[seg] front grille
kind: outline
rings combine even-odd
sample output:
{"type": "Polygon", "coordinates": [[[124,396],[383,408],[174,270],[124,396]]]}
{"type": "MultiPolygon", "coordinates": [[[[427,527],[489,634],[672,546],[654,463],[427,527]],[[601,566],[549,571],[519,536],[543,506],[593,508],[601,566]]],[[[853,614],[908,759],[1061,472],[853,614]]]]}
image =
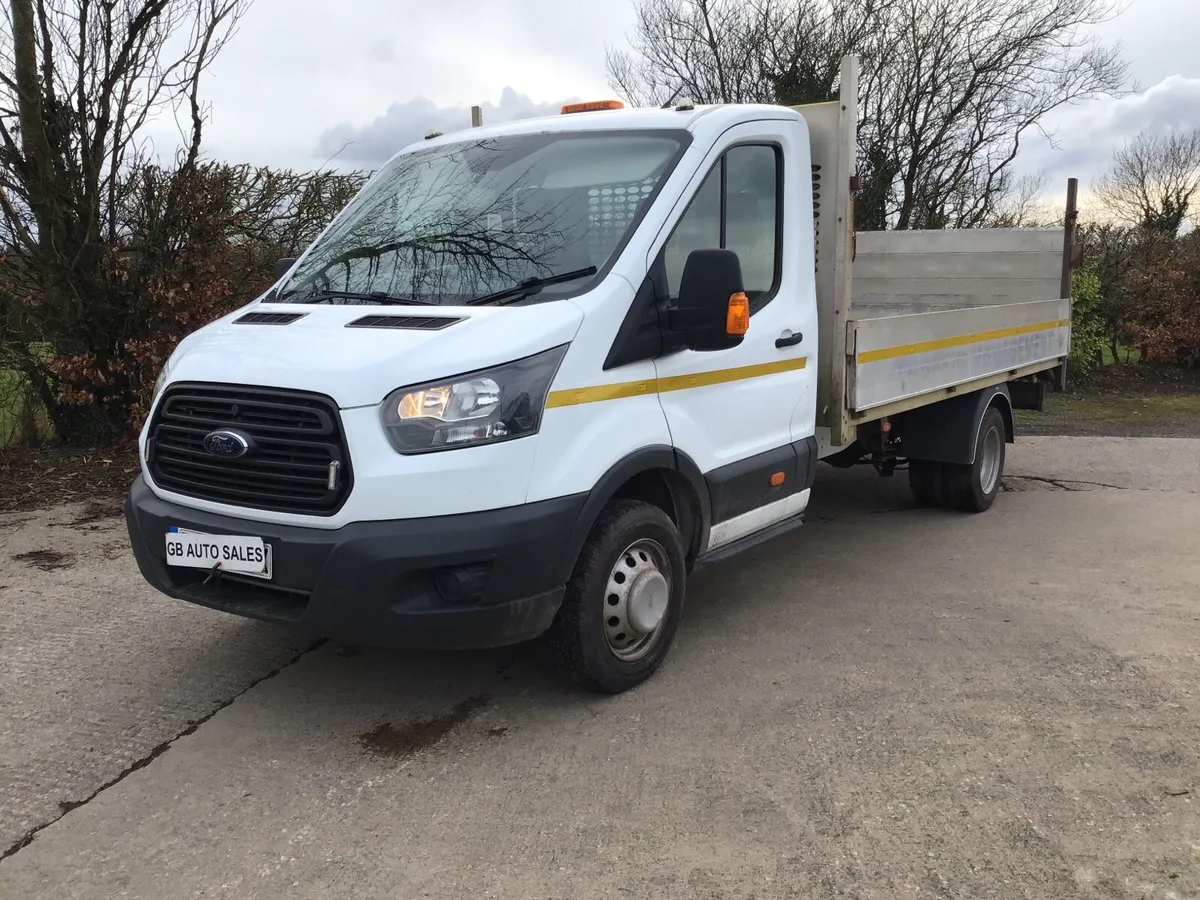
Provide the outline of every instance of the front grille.
{"type": "Polygon", "coordinates": [[[164,489],[200,499],[264,510],[329,515],[341,508],[352,486],[351,466],[336,404],[329,398],[315,393],[215,384],[181,383],[168,387],[152,419],[148,451],[150,473],[156,483],[164,489]],[[210,453],[204,445],[207,434],[228,429],[244,437],[250,449],[237,459],[210,453]]]}

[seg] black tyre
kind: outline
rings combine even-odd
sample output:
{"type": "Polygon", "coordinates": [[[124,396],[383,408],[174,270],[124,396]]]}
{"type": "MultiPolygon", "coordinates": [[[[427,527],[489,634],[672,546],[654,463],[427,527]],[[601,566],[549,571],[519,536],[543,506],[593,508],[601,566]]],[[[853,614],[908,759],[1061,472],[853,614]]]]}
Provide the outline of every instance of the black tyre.
{"type": "Polygon", "coordinates": [[[1004,419],[1000,411],[994,405],[985,412],[978,432],[973,463],[967,466],[947,466],[947,504],[950,508],[966,512],[983,512],[990,508],[999,492],[1002,481],[1006,452],[1006,429],[1004,419]]]}
{"type": "Polygon", "coordinates": [[[910,488],[918,504],[925,507],[940,508],[944,506],[944,464],[923,460],[911,460],[908,467],[910,488]]]}
{"type": "Polygon", "coordinates": [[[922,460],[909,460],[909,483],[914,497],[921,506],[943,508],[967,512],[982,512],[990,508],[999,492],[1005,463],[1006,429],[1003,416],[996,407],[990,407],[984,414],[977,438],[973,463],[969,465],[958,465],[922,460]]]}
{"type": "Polygon", "coordinates": [[[685,559],[680,536],[672,520],[657,507],[640,501],[616,500],[602,512],[583,547],[549,636],[559,666],[568,676],[589,689],[615,694],[628,690],[651,676],[667,655],[679,623],[685,591],[685,559]]]}

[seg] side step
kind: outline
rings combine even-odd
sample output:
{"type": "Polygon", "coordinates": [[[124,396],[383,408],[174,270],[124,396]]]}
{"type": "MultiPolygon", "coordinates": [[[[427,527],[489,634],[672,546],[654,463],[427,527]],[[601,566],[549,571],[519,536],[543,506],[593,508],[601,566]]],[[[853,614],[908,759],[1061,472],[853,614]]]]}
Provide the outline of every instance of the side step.
{"type": "Polygon", "coordinates": [[[722,561],[739,554],[758,545],[774,539],[794,530],[801,526],[804,521],[804,514],[801,513],[793,517],[782,521],[762,530],[746,536],[698,557],[696,561],[695,567],[722,561]]]}

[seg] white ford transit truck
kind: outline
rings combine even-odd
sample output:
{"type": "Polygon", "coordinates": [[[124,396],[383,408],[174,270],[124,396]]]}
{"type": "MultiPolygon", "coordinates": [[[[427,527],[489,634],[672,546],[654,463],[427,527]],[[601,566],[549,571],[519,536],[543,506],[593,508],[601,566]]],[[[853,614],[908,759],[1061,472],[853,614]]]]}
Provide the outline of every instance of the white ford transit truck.
{"type": "Polygon", "coordinates": [[[802,107],[682,104],[666,109],[623,109],[617,101],[567,106],[560,115],[430,136],[389,160],[262,297],[183,338],[162,372],[140,441],[141,471],[126,501],[127,523],[141,573],[169,596],[355,644],[418,648],[493,648],[546,635],[566,672],[594,690],[620,693],[650,676],[667,654],[684,609],[685,581],[697,566],[781,534],[802,523],[818,462],[874,465],[883,475],[906,466],[916,503],[966,512],[986,511],[999,491],[1015,408],[1039,406],[1047,383],[1061,388],[1069,349],[1071,240],[1069,228],[853,233],[858,63],[845,60],[837,102],[802,107]]]}

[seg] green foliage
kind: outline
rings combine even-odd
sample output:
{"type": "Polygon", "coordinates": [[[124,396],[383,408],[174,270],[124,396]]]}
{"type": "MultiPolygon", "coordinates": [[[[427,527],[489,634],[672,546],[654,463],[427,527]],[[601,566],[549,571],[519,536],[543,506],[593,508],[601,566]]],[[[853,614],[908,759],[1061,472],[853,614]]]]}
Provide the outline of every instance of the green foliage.
{"type": "Polygon", "coordinates": [[[26,429],[24,421],[28,407],[28,388],[22,376],[16,371],[0,369],[0,450],[20,442],[24,439],[26,429]]]}
{"type": "Polygon", "coordinates": [[[1127,326],[1131,340],[1145,359],[1189,368],[1200,367],[1200,235],[1193,233],[1179,239],[1163,236],[1149,246],[1138,266],[1128,274],[1126,287],[1131,306],[1136,312],[1127,326]]]}
{"type": "MultiPolygon", "coordinates": [[[[1099,304],[1093,305],[1090,298],[1096,284],[1088,278],[1084,292],[1090,295],[1082,304],[1093,318],[1099,318],[1110,358],[1116,361],[1131,362],[1135,358],[1146,361],[1200,367],[1200,233],[1194,232],[1178,237],[1151,228],[1110,225],[1087,225],[1079,231],[1090,271],[1099,281],[1099,304]]],[[[1092,334],[1084,325],[1084,338],[1090,341],[1092,334]]],[[[1077,316],[1082,302],[1075,293],[1077,316]]]]}
{"type": "Polygon", "coordinates": [[[1072,314],[1070,360],[1071,368],[1076,371],[1086,371],[1103,362],[1103,354],[1108,341],[1109,332],[1103,310],[1103,298],[1101,281],[1094,263],[1090,263],[1074,272],[1072,280],[1072,314]]]}

